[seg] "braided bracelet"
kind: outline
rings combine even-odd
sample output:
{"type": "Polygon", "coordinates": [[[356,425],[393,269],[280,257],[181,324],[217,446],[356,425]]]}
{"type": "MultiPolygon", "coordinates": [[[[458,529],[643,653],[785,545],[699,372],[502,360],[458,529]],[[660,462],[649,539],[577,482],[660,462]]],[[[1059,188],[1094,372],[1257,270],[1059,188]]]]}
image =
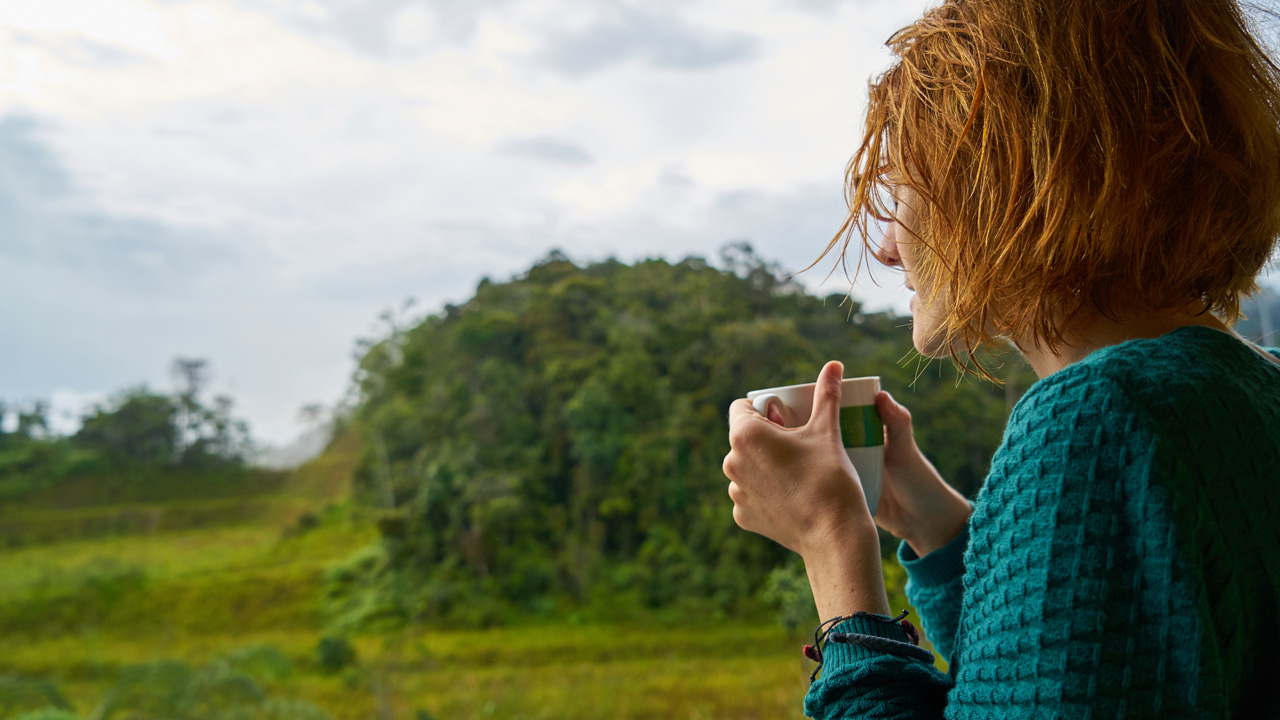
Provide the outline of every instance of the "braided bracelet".
{"type": "Polygon", "coordinates": [[[810,685],[814,682],[823,665],[823,648],[825,642],[835,642],[862,646],[870,649],[932,664],[934,659],[931,652],[918,647],[919,635],[912,623],[905,619],[909,612],[904,610],[899,616],[892,618],[870,613],[858,612],[848,616],[838,616],[821,623],[815,630],[813,645],[805,645],[803,651],[806,657],[816,662],[817,666],[810,677],[810,685]],[[890,639],[859,633],[848,633],[832,632],[833,628],[843,622],[855,618],[864,618],[880,623],[897,625],[904,630],[911,642],[906,643],[890,639]]]}
{"type": "Polygon", "coordinates": [[[932,664],[934,657],[932,653],[913,644],[876,636],[858,633],[829,633],[826,641],[865,647],[869,649],[932,664]]]}

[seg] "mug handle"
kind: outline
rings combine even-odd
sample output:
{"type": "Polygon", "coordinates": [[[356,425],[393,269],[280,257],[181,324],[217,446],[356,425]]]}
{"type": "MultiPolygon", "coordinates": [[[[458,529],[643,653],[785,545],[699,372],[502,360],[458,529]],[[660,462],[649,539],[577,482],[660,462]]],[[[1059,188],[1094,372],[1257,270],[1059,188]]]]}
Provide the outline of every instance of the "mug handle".
{"type": "Polygon", "coordinates": [[[767,410],[770,404],[774,402],[783,407],[785,407],[780,398],[774,393],[758,395],[753,401],[753,407],[757,413],[767,418],[767,410]]]}

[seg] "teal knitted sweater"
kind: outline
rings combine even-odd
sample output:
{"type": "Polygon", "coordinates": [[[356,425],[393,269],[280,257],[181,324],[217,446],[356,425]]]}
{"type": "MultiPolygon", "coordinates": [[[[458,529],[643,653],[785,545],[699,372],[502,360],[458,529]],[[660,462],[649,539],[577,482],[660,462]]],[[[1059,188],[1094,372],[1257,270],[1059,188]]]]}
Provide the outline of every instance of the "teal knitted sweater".
{"type": "MultiPolygon", "coordinates": [[[[850,644],[827,643],[822,673],[805,700],[806,713],[815,718],[1280,718],[1280,368],[1224,332],[1192,325],[1157,338],[1131,341],[1101,349],[1032,385],[1014,409],[966,530],[950,544],[919,559],[904,542],[898,556],[908,572],[907,593],[936,651],[951,662],[948,675],[923,662],[850,644]]],[[[900,627],[860,617],[835,629],[908,641],[900,627]]]]}

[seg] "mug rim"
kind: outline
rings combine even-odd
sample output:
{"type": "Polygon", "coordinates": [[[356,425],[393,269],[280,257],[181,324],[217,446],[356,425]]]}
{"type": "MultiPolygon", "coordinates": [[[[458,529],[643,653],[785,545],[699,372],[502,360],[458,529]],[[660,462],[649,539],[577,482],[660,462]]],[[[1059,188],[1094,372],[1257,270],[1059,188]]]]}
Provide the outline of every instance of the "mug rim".
{"type": "MultiPolygon", "coordinates": [[[[780,386],[749,391],[745,398],[754,400],[758,396],[769,393],[776,393],[780,391],[786,391],[806,387],[814,386],[818,383],[814,382],[803,383],[784,386],[780,386]]],[[[852,378],[842,378],[841,384],[852,381],[865,380],[880,380],[880,376],[860,376],[852,378]]]]}

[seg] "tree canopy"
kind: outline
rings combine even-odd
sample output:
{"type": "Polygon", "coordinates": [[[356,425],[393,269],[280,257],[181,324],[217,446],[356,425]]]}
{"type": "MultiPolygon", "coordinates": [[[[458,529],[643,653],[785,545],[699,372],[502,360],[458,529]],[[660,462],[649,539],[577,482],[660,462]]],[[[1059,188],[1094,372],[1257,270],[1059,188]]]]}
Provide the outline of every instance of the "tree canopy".
{"type": "Polygon", "coordinates": [[[729,247],[721,270],[696,257],[674,263],[655,259],[628,265],[612,260],[580,266],[556,252],[509,282],[481,281],[472,299],[408,326],[390,322],[387,336],[365,344],[356,377],[360,400],[352,421],[366,440],[355,486],[365,502],[385,509],[383,559],[364,566],[380,577],[381,612],[475,613],[487,603],[531,606],[621,597],[651,607],[699,597],[725,609],[759,592],[769,571],[787,558],[786,550],[737,528],[732,521],[721,462],[728,449],[725,417],[729,404],[750,389],[812,381],[826,359],[843,360],[847,376],[881,375],[883,386],[914,411],[917,439],[944,475],[966,493],[976,491],[1003,431],[1007,390],[914,361],[906,318],[867,312],[845,296],[813,297],[741,244],[729,247]]]}

